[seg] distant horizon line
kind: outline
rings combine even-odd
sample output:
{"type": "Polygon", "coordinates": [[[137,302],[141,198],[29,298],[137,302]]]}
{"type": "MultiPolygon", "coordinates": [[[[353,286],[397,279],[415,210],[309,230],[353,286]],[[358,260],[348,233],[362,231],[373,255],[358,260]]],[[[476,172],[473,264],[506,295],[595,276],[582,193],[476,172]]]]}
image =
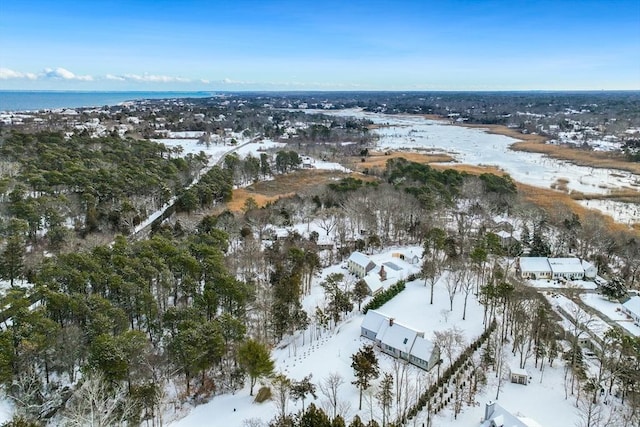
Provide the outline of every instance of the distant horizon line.
{"type": "Polygon", "coordinates": [[[514,92],[521,93],[531,92],[546,93],[592,93],[615,92],[640,92],[640,89],[481,89],[433,89],[397,90],[399,89],[387,90],[382,89],[358,90],[337,89],[333,90],[318,89],[276,90],[272,89],[222,90],[145,90],[141,89],[131,90],[114,90],[110,89],[98,90],[52,89],[0,89],[0,93],[5,92],[20,93],[18,92],[41,93],[195,93],[201,94],[206,93],[510,93],[514,92]]]}

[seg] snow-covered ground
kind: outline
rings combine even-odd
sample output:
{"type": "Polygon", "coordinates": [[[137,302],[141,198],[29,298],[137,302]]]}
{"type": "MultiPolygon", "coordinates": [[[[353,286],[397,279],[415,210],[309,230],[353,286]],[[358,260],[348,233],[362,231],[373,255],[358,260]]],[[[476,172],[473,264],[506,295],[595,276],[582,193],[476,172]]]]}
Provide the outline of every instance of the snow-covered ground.
{"type": "Polygon", "coordinates": [[[4,399],[0,399],[0,424],[7,422],[12,418],[14,409],[13,406],[8,398],[2,398],[4,399]]]}
{"type": "MultiPolygon", "coordinates": [[[[276,370],[295,380],[299,380],[309,374],[313,375],[312,382],[318,384],[335,372],[345,380],[339,389],[339,401],[348,423],[356,413],[366,420],[373,418],[380,419],[380,411],[377,404],[365,395],[362,411],[358,411],[358,390],[350,383],[354,379],[350,356],[371,341],[360,336],[360,325],[364,315],[354,312],[345,321],[318,334],[309,332],[286,338],[271,352],[276,364],[276,370]]],[[[483,332],[483,308],[471,293],[468,300],[466,321],[461,319],[465,295],[458,293],[454,300],[453,311],[449,311],[449,300],[444,276],[435,284],[433,305],[429,304],[429,287],[421,280],[408,283],[406,289],[378,310],[394,318],[400,323],[425,332],[425,338],[433,340],[433,332],[456,327],[463,331],[467,344],[483,332]]],[[[572,400],[565,400],[563,384],[564,369],[557,360],[554,368],[545,367],[544,373],[534,369],[531,360],[527,366],[532,381],[527,386],[512,384],[503,379],[499,399],[501,405],[515,414],[525,415],[548,427],[574,425],[578,418],[572,400]]],[[[193,408],[186,417],[171,425],[178,427],[188,427],[214,424],[229,427],[243,426],[245,420],[258,419],[265,423],[277,414],[275,402],[253,403],[247,386],[233,395],[217,396],[206,404],[193,408]]],[[[487,372],[488,386],[476,396],[476,407],[466,407],[455,421],[450,409],[444,410],[433,419],[433,427],[457,427],[478,425],[484,412],[484,403],[496,398],[498,380],[494,372],[487,372]]],[[[349,274],[337,265],[326,269],[315,279],[311,294],[305,298],[303,306],[310,312],[324,304],[324,294],[319,284],[328,274],[338,272],[349,274]]],[[[410,384],[423,390],[435,374],[434,370],[428,373],[410,365],[410,384]]],[[[382,372],[393,370],[393,358],[376,350],[382,372]]],[[[371,256],[375,262],[390,260],[390,251],[371,256]]],[[[307,398],[306,406],[313,401],[316,405],[325,407],[322,394],[318,392],[318,399],[307,398]]],[[[295,412],[301,408],[301,404],[289,401],[288,411],[295,412]]],[[[426,421],[426,413],[422,412],[414,421],[417,426],[426,421]]],[[[409,272],[416,267],[394,260],[409,272]]],[[[516,358],[507,351],[507,359],[516,358]]]]}
{"type": "Polygon", "coordinates": [[[562,289],[571,288],[592,289],[596,289],[597,285],[595,282],[582,280],[577,280],[569,281],[566,283],[555,280],[549,279],[527,279],[526,282],[527,285],[537,288],[555,288],[562,289]]]}
{"type": "Polygon", "coordinates": [[[640,204],[621,202],[609,200],[582,200],[578,202],[585,207],[590,209],[594,209],[612,217],[617,222],[629,225],[640,222],[640,204]]]}
{"type": "Polygon", "coordinates": [[[622,304],[610,301],[597,294],[584,294],[579,297],[584,303],[596,309],[631,333],[636,336],[640,336],[640,328],[634,324],[632,319],[627,316],[622,310],[622,304]]]}
{"type": "MultiPolygon", "coordinates": [[[[449,124],[443,121],[430,120],[416,115],[391,115],[376,113],[368,113],[358,109],[349,109],[334,111],[321,111],[325,114],[343,116],[351,116],[368,119],[381,126],[373,131],[381,136],[377,144],[378,148],[384,150],[438,149],[451,154],[461,163],[475,165],[493,165],[507,172],[517,181],[548,189],[559,180],[568,180],[567,187],[570,191],[579,191],[585,193],[607,194],[611,189],[622,188],[638,188],[640,176],[624,171],[577,166],[568,162],[552,159],[541,154],[513,151],[508,147],[518,140],[505,136],[487,133],[482,128],[468,128],[449,124]]],[[[303,110],[311,112],[316,110],[303,110]]]]}
{"type": "Polygon", "coordinates": [[[604,321],[599,316],[588,313],[572,300],[562,295],[556,294],[551,294],[547,293],[546,296],[554,308],[561,310],[559,312],[565,320],[562,322],[564,329],[571,332],[575,328],[572,323],[573,318],[577,318],[578,322],[584,325],[588,328],[589,332],[600,338],[604,337],[605,333],[611,329],[611,326],[604,321]]]}

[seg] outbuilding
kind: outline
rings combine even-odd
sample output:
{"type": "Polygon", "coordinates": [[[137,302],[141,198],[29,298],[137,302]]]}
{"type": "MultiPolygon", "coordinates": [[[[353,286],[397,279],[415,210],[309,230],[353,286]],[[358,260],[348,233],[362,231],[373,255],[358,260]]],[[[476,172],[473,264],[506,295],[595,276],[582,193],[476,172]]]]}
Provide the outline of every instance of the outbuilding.
{"type": "Polygon", "coordinates": [[[509,367],[510,371],[510,379],[511,383],[526,385],[528,384],[528,376],[529,378],[528,372],[524,369],[513,365],[509,367]]]}

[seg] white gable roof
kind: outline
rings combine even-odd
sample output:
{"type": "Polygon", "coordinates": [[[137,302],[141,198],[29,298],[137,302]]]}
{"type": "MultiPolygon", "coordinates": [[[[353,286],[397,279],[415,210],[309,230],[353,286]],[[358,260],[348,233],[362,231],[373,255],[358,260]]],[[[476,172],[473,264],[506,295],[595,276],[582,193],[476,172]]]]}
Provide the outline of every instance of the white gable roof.
{"type": "Polygon", "coordinates": [[[425,334],[395,322],[386,322],[381,328],[375,339],[380,341],[382,345],[386,345],[404,352],[409,353],[417,336],[422,336],[425,334]]]}
{"type": "Polygon", "coordinates": [[[536,424],[528,424],[533,421],[530,419],[523,420],[516,416],[511,413],[497,403],[495,404],[493,412],[488,419],[484,421],[481,425],[481,427],[490,427],[494,425],[502,427],[526,427],[533,426],[536,424]]]}
{"type": "Polygon", "coordinates": [[[370,274],[366,276],[365,276],[363,280],[364,280],[368,287],[371,292],[375,294],[378,291],[384,287],[383,282],[380,280],[380,276],[377,274],[370,274]]]}
{"type": "Polygon", "coordinates": [[[351,254],[348,260],[353,262],[363,267],[364,268],[366,268],[369,263],[372,262],[369,257],[364,254],[360,252],[356,251],[351,254]]]}
{"type": "Polygon", "coordinates": [[[379,331],[380,327],[381,327],[382,323],[388,322],[388,317],[374,310],[368,310],[362,322],[361,327],[371,331],[379,331]]]}
{"type": "Polygon", "coordinates": [[[584,273],[581,261],[577,258],[549,258],[548,261],[549,264],[553,273],[584,273]]]}
{"type": "Polygon", "coordinates": [[[417,336],[414,343],[413,347],[411,349],[410,354],[428,363],[434,350],[435,346],[433,342],[424,338],[420,336],[417,336]]]}
{"type": "Polygon", "coordinates": [[[627,310],[635,314],[636,316],[640,316],[640,296],[634,296],[622,305],[627,309],[627,310]]]}
{"type": "Polygon", "coordinates": [[[520,268],[522,272],[547,272],[551,271],[548,259],[545,257],[520,257],[520,268]]]}
{"type": "Polygon", "coordinates": [[[521,368],[517,365],[514,364],[509,366],[510,372],[511,374],[524,376],[528,376],[528,373],[526,369],[522,368],[521,368]]]}

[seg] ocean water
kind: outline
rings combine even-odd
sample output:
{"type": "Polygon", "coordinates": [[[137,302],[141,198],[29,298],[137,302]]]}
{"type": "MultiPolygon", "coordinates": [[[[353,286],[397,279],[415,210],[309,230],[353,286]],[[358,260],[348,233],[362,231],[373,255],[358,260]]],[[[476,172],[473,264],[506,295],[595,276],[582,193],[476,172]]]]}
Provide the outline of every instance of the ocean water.
{"type": "Polygon", "coordinates": [[[115,105],[127,101],[145,99],[184,98],[200,98],[214,96],[212,92],[188,92],[128,91],[123,92],[73,91],[0,91],[0,111],[30,111],[44,109],[90,107],[101,107],[107,105],[115,105]]]}

